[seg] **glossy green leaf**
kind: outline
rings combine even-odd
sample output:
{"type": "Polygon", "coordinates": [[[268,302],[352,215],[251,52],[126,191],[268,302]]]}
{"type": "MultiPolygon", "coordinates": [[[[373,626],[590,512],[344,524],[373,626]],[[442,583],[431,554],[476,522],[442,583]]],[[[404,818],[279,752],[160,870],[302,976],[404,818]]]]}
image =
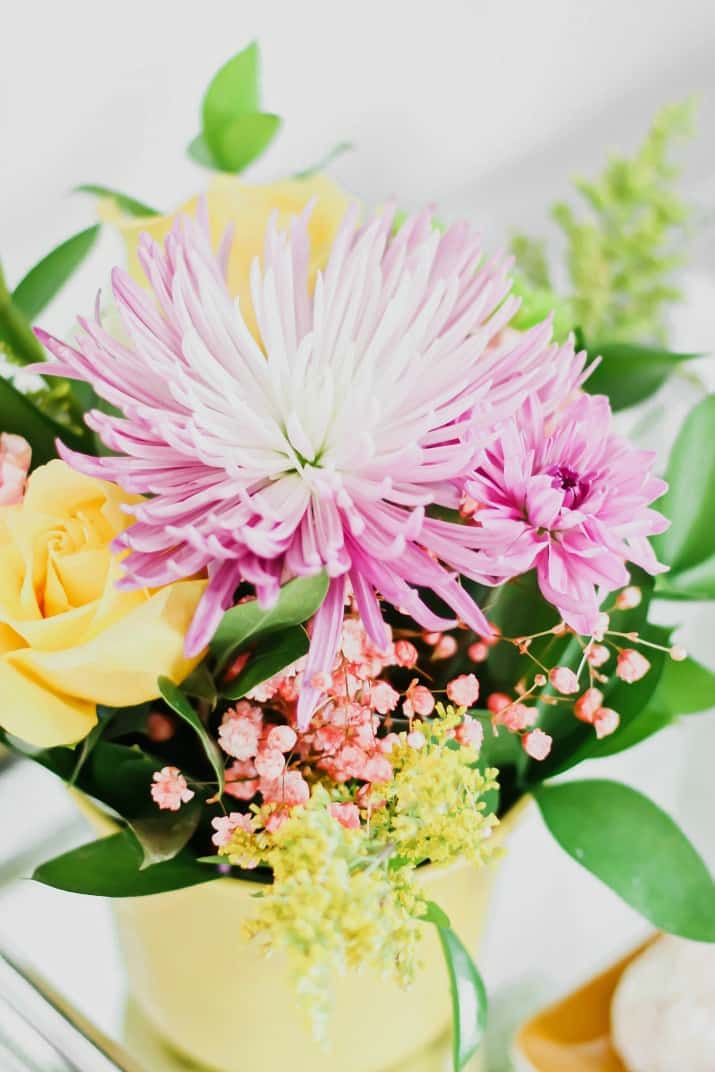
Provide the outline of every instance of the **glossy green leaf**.
{"type": "Polygon", "coordinates": [[[100,225],[95,225],[66,240],[54,249],[28,272],[13,292],[13,301],[27,319],[32,322],[47,306],[74,272],[81,264],[94,246],[100,233],[100,225]]]}
{"type": "Polygon", "coordinates": [[[204,136],[200,133],[194,137],[187,147],[186,151],[188,156],[202,166],[214,170],[221,170],[221,165],[210,149],[205,140],[204,136]]]}
{"type": "Polygon", "coordinates": [[[88,449],[85,437],[73,432],[54,421],[39,410],[33,402],[14,387],[9,380],[0,376],[0,429],[6,432],[22,435],[27,439],[32,448],[32,469],[57,457],[56,438],[60,439],[70,448],[82,451],[88,449]]]}
{"type": "Polygon", "coordinates": [[[221,67],[213,78],[205,94],[202,106],[203,131],[208,144],[213,148],[215,138],[229,122],[237,117],[260,111],[260,52],[258,43],[254,42],[232,57],[221,67]]]}
{"type": "Polygon", "coordinates": [[[9,290],[0,264],[0,344],[13,363],[21,365],[45,360],[44,349],[35,336],[26,317],[14,301],[9,290]]]}
{"type": "Polygon", "coordinates": [[[163,215],[163,213],[132,197],[110,188],[101,185],[91,184],[84,184],[75,188],[75,192],[90,194],[100,198],[111,199],[125,215],[142,218],[163,215]]]}
{"type": "Polygon", "coordinates": [[[202,802],[194,796],[194,799],[182,805],[177,812],[155,810],[154,814],[136,819],[128,825],[142,848],[143,856],[140,870],[175,858],[185,847],[197,829],[202,816],[202,802]]]}
{"type": "Polygon", "coordinates": [[[677,438],[671,453],[667,474],[669,489],[658,504],[659,509],[671,520],[671,527],[653,540],[660,559],[672,567],[668,582],[677,585],[677,575],[715,558],[715,496],[711,493],[715,483],[715,393],[705,399],[690,412],[677,438]]]}
{"type": "Polygon", "coordinates": [[[592,359],[600,355],[601,361],[584,385],[591,394],[607,394],[610,400],[612,408],[617,411],[636,405],[656,392],[679,364],[698,358],[703,355],[692,353],[677,353],[653,346],[614,341],[590,343],[587,348],[592,359]]]}
{"type": "Polygon", "coordinates": [[[225,613],[210,644],[211,650],[220,666],[224,665],[243,647],[268,635],[305,622],[313,615],[322,603],[328,590],[328,579],[326,574],[322,573],[313,576],[297,578],[282,586],[277,602],[268,610],[262,609],[256,600],[239,604],[225,613]]]}
{"type": "Polygon", "coordinates": [[[230,173],[239,173],[262,154],[277,134],[282,122],[279,116],[269,113],[256,113],[243,115],[231,120],[210,140],[205,136],[209,148],[220,169],[230,173]]]}
{"type": "Polygon", "coordinates": [[[657,577],[656,584],[656,594],[658,598],[682,601],[698,601],[715,599],[715,553],[692,568],[675,573],[662,574],[657,577]]]}
{"type": "Polygon", "coordinates": [[[158,685],[161,695],[165,701],[174,712],[194,729],[201,742],[203,749],[216,775],[219,786],[219,792],[223,793],[224,783],[224,769],[222,755],[216,743],[210,735],[200,717],[182,690],[168,678],[161,676],[158,680],[158,685]]]}
{"type": "Polygon", "coordinates": [[[452,1011],[452,1047],[454,1072],[461,1072],[479,1049],[484,1036],[486,1025],[488,1003],[486,991],[481,975],[464,945],[450,926],[443,923],[446,916],[439,907],[429,902],[427,914],[424,918],[434,923],[437,928],[449,976],[452,1011]]]}
{"type": "Polygon", "coordinates": [[[681,662],[668,658],[654,699],[671,712],[673,716],[694,714],[708,710],[715,706],[715,673],[692,658],[688,657],[681,662]]]}
{"type": "Polygon", "coordinates": [[[617,782],[602,780],[585,780],[539,786],[534,794],[547,827],[564,850],[655,926],[667,932],[698,941],[715,941],[715,884],[699,854],[673,820],[655,804],[636,790],[617,782]]]}
{"type": "Polygon", "coordinates": [[[257,686],[280,672],[307,653],[309,646],[309,641],[306,631],[298,625],[268,636],[252,655],[246,667],[235,680],[227,684],[222,690],[223,695],[230,700],[240,699],[257,686]]]}
{"type": "Polygon", "coordinates": [[[196,861],[188,850],[182,850],[172,859],[142,869],[143,851],[134,835],[128,829],[114,835],[97,840],[61,855],[37,868],[32,877],[37,881],[56,888],[76,893],[119,898],[158,894],[214,880],[218,876],[196,861]]]}

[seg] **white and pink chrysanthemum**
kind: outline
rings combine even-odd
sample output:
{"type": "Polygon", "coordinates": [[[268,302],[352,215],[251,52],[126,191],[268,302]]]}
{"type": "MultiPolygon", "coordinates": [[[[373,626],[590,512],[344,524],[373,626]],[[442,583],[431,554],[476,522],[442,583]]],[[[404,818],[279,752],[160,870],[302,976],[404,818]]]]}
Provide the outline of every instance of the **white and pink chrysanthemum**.
{"type": "Polygon", "coordinates": [[[428,505],[457,508],[464,480],[497,427],[559,367],[567,385],[576,384],[584,361],[571,347],[549,346],[550,323],[542,324],[505,344],[496,340],[516,308],[503,261],[480,264],[479,241],[467,224],[459,223],[442,235],[432,228],[428,211],[406,220],[395,236],[390,210],[362,226],[350,210],[311,295],[308,282],[307,213],[294,221],[289,234],[269,227],[263,263],[253,264],[252,294],[261,340],[254,339],[223,279],[220,260],[210,248],[206,220],[179,219],[163,248],[144,234],[139,253],[152,292],[145,291],[120,269],[113,272],[113,290],[126,338],[116,338],[97,320],[83,320],[75,347],[37,332],[55,358],[42,371],[88,381],[122,416],[92,410],[86,420],[116,456],[89,458],[61,448],[62,456],[82,472],[114,481],[148,499],[129,508],[136,520],[116,541],[126,551],[124,587],[157,586],[207,570],[210,581],[186,640],[188,654],[204,648],[240,582],[253,584],[260,603],[270,606],[285,579],[326,570],[332,583],[315,619],[300,706],[302,722],[309,718],[318,694],[310,685],[316,674],[333,666],[349,581],[366,628],[378,647],[388,641],[376,593],[432,631],[455,625],[426,606],[417,589],[431,590],[462,620],[483,634],[490,628],[457,577],[484,579],[479,530],[427,517],[428,505]]]}
{"type": "Polygon", "coordinates": [[[666,529],[668,521],[649,506],[667,487],[649,472],[655,455],[634,448],[611,432],[611,413],[607,397],[582,394],[555,418],[545,413],[537,397],[531,399],[502,427],[494,443],[486,450],[466,491],[480,504],[476,514],[479,544],[488,556],[496,580],[506,580],[536,568],[541,592],[559,611],[567,624],[580,633],[593,633],[599,625],[599,604],[604,594],[628,584],[629,576],[625,563],[629,560],[652,574],[666,569],[658,563],[647,537],[666,529]]]}

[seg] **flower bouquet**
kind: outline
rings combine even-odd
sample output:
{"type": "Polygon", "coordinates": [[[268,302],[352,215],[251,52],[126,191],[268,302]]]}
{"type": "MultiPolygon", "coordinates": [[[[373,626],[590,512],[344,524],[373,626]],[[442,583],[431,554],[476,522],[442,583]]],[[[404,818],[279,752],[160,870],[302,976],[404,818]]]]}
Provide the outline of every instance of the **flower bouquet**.
{"type": "Polygon", "coordinates": [[[34,878],[61,889],[116,898],[130,978],[148,1016],[173,1046],[217,1069],[304,1067],[378,1072],[440,1035],[452,1008],[454,1068],[464,1068],[480,1046],[487,998],[473,957],[502,831],[530,795],[561,846],[660,929],[715,942],[715,886],[698,854],[671,819],[638,792],[614,781],[557,779],[581,761],[614,754],[713,701],[713,677],[648,618],[653,599],[715,598],[715,533],[707,484],[714,463],[712,396],[696,406],[679,434],[665,482],[653,473],[653,457],[614,433],[611,414],[654,393],[686,356],[665,349],[663,318],[684,210],[674,191],[667,152],[687,109],[664,112],[635,161],[613,160],[599,183],[582,185],[593,214],[584,221],[562,205],[556,213],[567,237],[571,288],[553,289],[542,246],[517,237],[512,258],[485,255],[471,224],[361,204],[319,170],[257,187],[235,177],[268,146],[281,121],[260,109],[256,45],[232,58],[210,82],[191,156],[217,173],[206,192],[169,216],[104,187],[88,187],[127,242],[128,261],[66,341],[30,326],[94,243],[100,224],[56,248],[10,292],[0,280],[0,333],[7,366],[0,384],[0,663],[2,742],[68,782],[102,837],[40,866],[34,878]]]}

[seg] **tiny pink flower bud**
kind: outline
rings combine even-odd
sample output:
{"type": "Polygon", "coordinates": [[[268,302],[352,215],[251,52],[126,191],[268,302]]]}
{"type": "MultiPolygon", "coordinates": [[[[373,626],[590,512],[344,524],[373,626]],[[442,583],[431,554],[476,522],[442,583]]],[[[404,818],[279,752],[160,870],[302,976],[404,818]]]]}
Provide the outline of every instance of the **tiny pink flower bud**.
{"type": "Polygon", "coordinates": [[[633,649],[625,649],[618,653],[616,675],[622,680],[627,683],[633,683],[643,678],[650,668],[651,665],[648,659],[639,652],[633,649]]]}
{"type": "Polygon", "coordinates": [[[623,610],[633,609],[640,605],[642,598],[642,593],[640,588],[636,586],[628,586],[618,593],[615,600],[616,609],[623,610]]]}
{"type": "Polygon", "coordinates": [[[467,650],[467,655],[472,662],[478,663],[482,663],[487,660],[489,652],[489,647],[482,641],[477,641],[471,644],[470,644],[467,650]]]}
{"type": "Polygon", "coordinates": [[[274,780],[278,778],[282,775],[286,765],[285,758],[282,752],[277,749],[266,749],[259,752],[256,757],[254,762],[257,773],[262,779],[274,780]]]}
{"type": "Polygon", "coordinates": [[[599,708],[594,717],[593,723],[597,738],[601,739],[613,733],[618,727],[620,723],[620,715],[615,711],[608,708],[599,708]]]}
{"type": "Polygon", "coordinates": [[[479,696],[479,682],[473,673],[468,675],[461,675],[451,681],[447,684],[446,691],[448,697],[450,701],[460,707],[470,707],[475,704],[479,696]]]}
{"type": "Polygon", "coordinates": [[[310,796],[310,787],[299,771],[291,770],[275,779],[261,779],[260,790],[266,802],[271,803],[280,803],[293,806],[306,803],[310,796]]]}
{"type": "Polygon", "coordinates": [[[533,759],[540,761],[544,760],[550,753],[552,744],[552,737],[536,727],[528,733],[522,739],[522,745],[526,753],[533,759]]]}
{"type": "Polygon", "coordinates": [[[587,661],[592,667],[597,668],[605,664],[610,657],[610,652],[607,646],[600,644],[591,644],[588,649],[587,656],[587,661]]]}
{"type": "Polygon", "coordinates": [[[433,659],[444,659],[449,658],[455,654],[458,646],[455,637],[449,634],[444,634],[434,648],[433,655],[433,659]]]}
{"type": "Polygon", "coordinates": [[[547,680],[546,676],[541,673],[537,673],[534,678],[534,685],[538,687],[542,687],[546,684],[547,680]]]}
{"type": "Polygon", "coordinates": [[[377,752],[368,758],[364,765],[362,773],[362,777],[365,781],[373,783],[383,783],[391,780],[393,775],[393,768],[386,756],[379,752],[377,752]]]}
{"type": "Polygon", "coordinates": [[[153,711],[148,715],[147,722],[147,734],[152,742],[159,743],[163,743],[173,738],[176,731],[176,727],[173,719],[162,712],[157,711],[153,711]]]}
{"type": "Polygon", "coordinates": [[[418,651],[414,644],[406,640],[398,640],[394,646],[394,656],[396,665],[405,668],[412,668],[416,665],[418,658],[418,651]]]}
{"type": "Polygon", "coordinates": [[[332,687],[333,681],[331,673],[320,671],[314,674],[310,681],[310,686],[321,691],[327,691],[332,687]]]}
{"type": "Polygon", "coordinates": [[[584,722],[593,723],[594,717],[597,711],[601,706],[603,702],[603,694],[598,688],[589,688],[578,698],[573,707],[573,711],[577,718],[584,722]]]}
{"type": "Polygon", "coordinates": [[[558,666],[551,669],[549,676],[549,680],[552,686],[560,693],[566,695],[577,693],[579,690],[579,681],[574,671],[567,667],[558,666]]]}
{"type": "Polygon", "coordinates": [[[455,735],[456,740],[461,744],[472,748],[478,751],[482,746],[484,735],[483,727],[479,721],[471,716],[465,715],[462,723],[456,728],[455,735]]]}
{"type": "Polygon", "coordinates": [[[224,679],[227,683],[233,681],[242,671],[250,659],[252,653],[248,652],[243,652],[236,657],[225,672],[224,679]]]}
{"type": "Polygon", "coordinates": [[[370,705],[380,714],[384,716],[395,709],[400,699],[400,695],[387,681],[380,681],[371,687],[369,693],[370,705]]]}
{"type": "Polygon", "coordinates": [[[479,637],[483,643],[489,647],[495,646],[501,639],[501,631],[499,627],[493,623],[489,623],[490,632],[479,637]]]}
{"type": "Polygon", "coordinates": [[[487,709],[493,714],[497,714],[512,703],[511,698],[506,694],[497,692],[493,692],[488,697],[486,703],[487,709]]]}
{"type": "Polygon", "coordinates": [[[466,493],[464,493],[461,499],[459,509],[460,516],[464,518],[471,518],[478,512],[481,504],[476,500],[466,493]]]}
{"type": "Polygon", "coordinates": [[[679,645],[674,645],[670,650],[669,654],[672,659],[677,662],[684,661],[687,657],[687,652],[685,648],[679,645]]]}
{"type": "Polygon", "coordinates": [[[440,632],[425,632],[422,634],[422,638],[425,643],[430,646],[434,646],[438,644],[443,634],[440,632]]]}
{"type": "Polygon", "coordinates": [[[22,436],[3,432],[0,436],[0,506],[16,505],[23,501],[27,477],[31,461],[31,448],[29,444],[22,436]]]}
{"type": "Polygon", "coordinates": [[[393,732],[394,733],[389,733],[384,737],[378,739],[377,746],[382,753],[387,754],[391,752],[395,745],[399,743],[399,738],[397,734],[393,732]]]}
{"type": "Polygon", "coordinates": [[[424,735],[421,731],[413,731],[408,734],[406,739],[408,745],[413,748],[418,750],[424,747],[426,743],[426,739],[424,735]]]}
{"type": "Polygon", "coordinates": [[[276,725],[270,729],[266,739],[266,744],[268,749],[278,750],[283,753],[290,752],[297,740],[297,735],[294,729],[287,725],[276,725]]]}
{"type": "Polygon", "coordinates": [[[341,825],[347,829],[360,829],[360,817],[359,808],[353,803],[347,802],[343,803],[335,802],[328,805],[328,811],[341,825]]]}
{"type": "Polygon", "coordinates": [[[424,686],[416,684],[416,678],[407,691],[407,697],[403,705],[403,710],[408,718],[412,718],[415,714],[425,717],[429,716],[434,709],[435,703],[434,695],[424,686]]]}
{"type": "Polygon", "coordinates": [[[249,833],[253,833],[253,828],[251,818],[249,815],[237,812],[232,812],[227,816],[223,816],[212,819],[211,823],[215,831],[212,837],[212,841],[215,846],[220,848],[230,843],[233,834],[237,829],[241,829],[249,833]]]}
{"type": "Polygon", "coordinates": [[[155,771],[153,775],[153,783],[150,790],[151,797],[161,810],[178,811],[183,803],[187,803],[193,799],[195,795],[189,788],[185,778],[176,767],[166,766],[159,771],[155,771]]]}

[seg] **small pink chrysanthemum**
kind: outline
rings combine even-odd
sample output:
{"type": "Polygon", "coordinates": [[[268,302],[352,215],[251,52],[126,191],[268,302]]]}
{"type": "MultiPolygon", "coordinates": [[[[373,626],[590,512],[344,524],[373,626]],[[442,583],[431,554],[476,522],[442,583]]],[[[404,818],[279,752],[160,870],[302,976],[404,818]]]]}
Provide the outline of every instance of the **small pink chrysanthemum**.
{"type": "Polygon", "coordinates": [[[182,805],[191,801],[196,794],[189,788],[185,778],[176,767],[167,766],[153,773],[153,783],[150,790],[151,796],[155,804],[162,810],[178,811],[182,805]]]}
{"type": "Polygon", "coordinates": [[[641,653],[633,649],[625,649],[618,653],[616,672],[616,676],[627,683],[634,683],[640,680],[649,670],[651,665],[648,659],[641,653]]]}
{"type": "Polygon", "coordinates": [[[456,619],[437,616],[417,592],[431,589],[465,624],[488,635],[488,623],[457,577],[484,580],[477,528],[429,517],[428,505],[459,509],[464,480],[497,427],[551,377],[561,390],[577,381],[584,359],[571,346],[549,346],[549,321],[504,342],[494,342],[516,309],[503,261],[482,262],[479,241],[468,225],[460,222],[441,234],[431,226],[431,210],[408,219],[394,235],[391,210],[360,226],[356,209],[348,212],[312,294],[309,289],[308,212],[294,222],[289,234],[269,226],[263,263],[254,261],[251,288],[261,342],[254,339],[224,281],[220,260],[210,248],[204,207],[201,221],[180,218],[162,248],[144,233],[138,253],[151,288],[148,293],[118,268],[111,277],[125,337],[112,336],[99,321],[83,320],[76,345],[70,346],[39,331],[38,336],[56,358],[41,371],[87,381],[121,416],[91,410],[86,421],[114,454],[92,459],[60,447],[63,457],[84,473],[108,479],[148,498],[128,509],[136,520],[115,542],[126,555],[124,588],[157,586],[207,570],[209,583],[186,639],[188,655],[202,651],[242,581],[252,584],[263,607],[273,604],[285,579],[326,571],[332,583],[314,621],[299,709],[301,726],[308,722],[320,693],[310,684],[316,672],[330,670],[338,644],[348,580],[369,635],[382,651],[389,641],[376,594],[430,630],[453,627],[456,619]]]}
{"type": "Polygon", "coordinates": [[[666,484],[650,474],[654,454],[635,449],[611,433],[611,411],[606,397],[582,395],[554,420],[546,417],[537,400],[530,400],[515,419],[507,422],[493,445],[485,451],[482,462],[466,489],[482,503],[476,527],[496,581],[512,578],[536,567],[541,594],[558,609],[567,624],[580,633],[600,635],[599,603],[604,594],[627,585],[629,576],[625,563],[630,560],[652,574],[662,571],[647,538],[667,528],[668,520],[648,506],[666,490],[666,484]]]}
{"type": "Polygon", "coordinates": [[[536,728],[527,733],[522,739],[522,745],[526,753],[533,759],[539,761],[543,761],[550,753],[553,741],[552,737],[540,729],[536,728]]]}

